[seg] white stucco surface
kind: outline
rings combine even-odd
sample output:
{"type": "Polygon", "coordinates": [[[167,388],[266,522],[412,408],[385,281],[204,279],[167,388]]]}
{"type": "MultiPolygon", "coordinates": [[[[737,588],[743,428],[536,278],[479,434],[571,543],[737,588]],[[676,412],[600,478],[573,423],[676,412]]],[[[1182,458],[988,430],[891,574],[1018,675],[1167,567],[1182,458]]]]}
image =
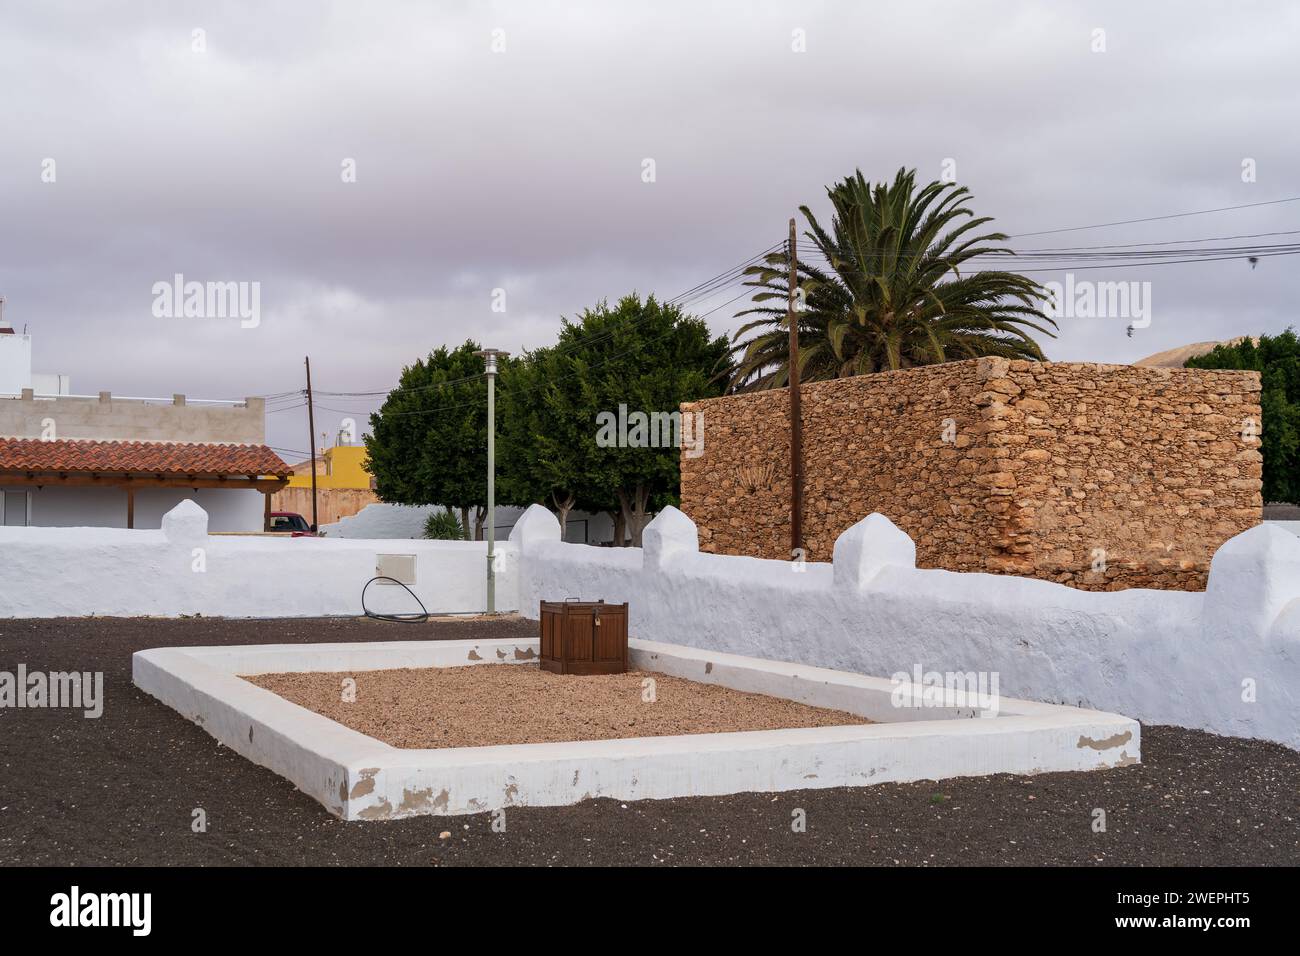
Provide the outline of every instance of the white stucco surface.
{"type": "MultiPolygon", "coordinates": [[[[158,529],[164,514],[183,500],[194,500],[209,514],[209,530],[222,532],[235,531],[260,531],[263,525],[265,501],[263,493],[253,489],[227,489],[141,488],[135,492],[134,525],[136,529],[158,529]]],[[[14,486],[11,490],[21,491],[30,495],[31,524],[40,527],[87,527],[126,528],[127,498],[125,490],[109,487],[104,488],[47,486],[39,488],[14,486]]],[[[10,488],[0,481],[0,490],[10,488]]]]}
{"type": "Polygon", "coordinates": [[[1115,592],[1086,592],[1042,580],[916,568],[907,536],[881,515],[872,515],[845,532],[835,546],[834,563],[805,564],[700,553],[694,523],[673,508],[658,517],[646,531],[646,553],[627,548],[614,557],[607,550],[560,544],[553,516],[538,508],[519,519],[514,540],[522,546],[520,608],[535,617],[539,602],[572,596],[628,603],[633,637],[882,676],[911,670],[999,673],[1002,694],[1122,713],[1147,721],[1275,740],[1300,748],[1300,538],[1272,525],[1260,525],[1229,541],[1215,557],[1206,594],[1137,589],[1115,592]]]}
{"type": "MultiPolygon", "coordinates": [[[[630,633],[634,638],[880,676],[911,670],[997,673],[1003,695],[1127,714],[1141,720],[1274,740],[1300,748],[1300,537],[1269,522],[1226,542],[1214,559],[1205,594],[1149,590],[1087,592],[1036,579],[918,569],[907,536],[879,514],[868,517],[840,536],[832,563],[794,563],[700,553],[694,524],[677,509],[667,509],[646,529],[644,551],[562,543],[556,516],[536,505],[521,516],[500,549],[496,606],[535,617],[540,600],[599,599],[630,604],[630,633]]],[[[485,603],[485,545],[467,542],[208,536],[201,528],[202,509],[187,501],[169,515],[162,530],[0,528],[0,616],[193,614],[260,617],[358,614],[362,586],[374,573],[379,553],[417,554],[417,592],[432,613],[479,612],[485,603]],[[202,549],[204,571],[194,571],[195,549],[202,549]]],[[[368,594],[373,611],[415,611],[411,597],[393,585],[374,585],[368,594]]]]}
{"type": "MultiPolygon", "coordinates": [[[[361,614],[361,588],[375,575],[378,554],[415,554],[416,582],[411,588],[431,613],[483,612],[486,599],[486,544],[477,542],[340,540],[336,539],[208,535],[207,513],[187,499],[167,514],[160,530],[122,530],[110,528],[0,528],[0,566],[4,570],[0,593],[0,616],[12,617],[181,615],[188,614],[240,617],[280,617],[361,614]]],[[[517,549],[505,541],[498,543],[498,610],[515,609],[517,549]]],[[[397,614],[420,610],[405,589],[378,582],[366,592],[370,610],[397,614]]]]}
{"type": "MultiPolygon", "coordinates": [[[[327,536],[351,538],[423,538],[426,519],[431,512],[443,510],[441,506],[410,506],[382,503],[369,504],[355,515],[343,518],[337,522],[320,526],[327,536]]],[[[584,512],[570,512],[565,539],[576,543],[613,541],[613,523],[607,514],[590,515],[584,512]]],[[[505,537],[524,511],[523,507],[499,506],[496,510],[496,522],[498,538],[505,537]]]]}
{"type": "MultiPolygon", "coordinates": [[[[334,523],[321,526],[321,530],[328,536],[348,538],[395,538],[416,539],[424,537],[425,522],[432,512],[445,510],[440,506],[408,506],[381,502],[367,505],[355,515],[345,517],[334,523]]],[[[514,522],[524,509],[500,507],[496,509],[498,537],[504,537],[514,522]]]]}
{"type": "Polygon", "coordinates": [[[981,718],[944,708],[896,706],[892,680],[650,642],[630,641],[631,663],[639,668],[849,711],[876,722],[865,725],[441,749],[398,749],[348,728],[241,679],[239,675],[287,671],[354,672],[408,667],[507,666],[536,660],[537,641],[458,641],[174,648],[138,651],[132,659],[134,683],[240,754],[282,775],[345,820],[386,820],[422,814],[457,815],[518,806],[566,805],[592,798],[648,799],[747,792],[774,792],[989,774],[1089,770],[1137,763],[1140,758],[1140,726],[1121,715],[1001,698],[998,717],[981,718]]]}

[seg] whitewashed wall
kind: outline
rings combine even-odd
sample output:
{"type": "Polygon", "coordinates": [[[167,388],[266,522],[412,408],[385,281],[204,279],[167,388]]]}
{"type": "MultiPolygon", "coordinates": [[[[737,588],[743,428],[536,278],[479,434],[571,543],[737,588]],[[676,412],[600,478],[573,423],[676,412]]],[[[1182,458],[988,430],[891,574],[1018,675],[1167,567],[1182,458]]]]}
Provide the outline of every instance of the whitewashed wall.
{"type": "MultiPolygon", "coordinates": [[[[122,530],[107,528],[0,528],[0,617],[119,616],[203,614],[207,616],[280,617],[361,614],[361,589],[375,573],[377,554],[416,554],[416,583],[411,587],[431,613],[466,613],[486,609],[486,544],[477,542],[339,540],[335,539],[208,535],[207,516],[193,501],[184,501],[164,517],[161,530],[122,530]]],[[[517,549],[505,542],[499,544],[498,573],[499,608],[513,610],[517,605],[517,549]]],[[[373,611],[402,613],[420,610],[408,593],[396,585],[377,583],[367,591],[366,603],[373,611]]]]}
{"type": "MultiPolygon", "coordinates": [[[[222,489],[142,488],[135,492],[134,526],[138,529],[160,529],[163,515],[183,500],[193,500],[209,514],[209,531],[259,531],[263,528],[265,502],[263,493],[254,489],[222,489]]],[[[22,491],[31,497],[31,524],[40,527],[85,527],[126,528],[127,495],[125,490],[116,488],[46,486],[41,488],[6,486],[0,481],[0,490],[22,491]]]]}
{"type": "MultiPolygon", "coordinates": [[[[536,616],[539,601],[578,598],[629,602],[633,637],[889,677],[900,670],[997,672],[1000,692],[1013,697],[1091,707],[1144,720],[1276,740],[1300,749],[1300,537],[1269,523],[1227,541],[1215,556],[1205,594],[1147,590],[1087,592],[1036,579],[916,569],[914,543],[883,516],[872,515],[842,534],[831,562],[804,564],[699,553],[695,525],[677,509],[665,510],[646,529],[644,550],[601,548],[562,542],[555,515],[536,505],[522,516],[500,549],[497,608],[536,616]]],[[[0,528],[0,617],[180,615],[271,617],[360,614],[360,588],[374,574],[378,553],[417,554],[417,593],[433,613],[476,612],[485,607],[485,544],[473,542],[208,536],[204,511],[187,500],[168,513],[157,531],[96,528],[0,528]]],[[[416,609],[401,588],[375,585],[368,593],[372,609],[391,612],[416,609]]]]}
{"type": "MultiPolygon", "coordinates": [[[[443,510],[442,506],[407,506],[380,502],[368,505],[355,515],[345,517],[335,523],[322,525],[320,531],[331,537],[356,538],[423,538],[426,519],[431,512],[443,510]]],[[[565,540],[580,543],[613,542],[613,522],[608,514],[590,514],[576,510],[569,513],[565,540]]],[[[495,519],[498,537],[504,537],[526,509],[512,506],[497,506],[495,519]]]]}
{"type": "Polygon", "coordinates": [[[1263,524],[1228,541],[1215,556],[1205,594],[1150,590],[1087,592],[1036,579],[915,568],[915,544],[885,517],[874,514],[843,533],[835,546],[833,563],[808,563],[800,572],[792,563],[699,553],[695,525],[676,508],[664,512],[646,529],[644,551],[598,549],[560,543],[555,518],[540,507],[521,518],[511,538],[521,547],[521,608],[536,616],[539,601],[577,597],[628,603],[633,637],[885,676],[906,670],[998,672],[1001,694],[1112,711],[1153,723],[1168,723],[1226,734],[1273,739],[1300,748],[1300,537],[1263,524]]]}

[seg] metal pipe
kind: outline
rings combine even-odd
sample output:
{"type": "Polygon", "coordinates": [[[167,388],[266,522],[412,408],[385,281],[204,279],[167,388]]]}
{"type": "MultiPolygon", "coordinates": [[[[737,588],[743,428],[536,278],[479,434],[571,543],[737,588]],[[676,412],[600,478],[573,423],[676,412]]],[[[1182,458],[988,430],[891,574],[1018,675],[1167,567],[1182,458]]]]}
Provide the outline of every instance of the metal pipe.
{"type": "Polygon", "coordinates": [[[485,360],[485,373],[488,379],[487,430],[487,554],[486,613],[495,613],[495,390],[495,381],[498,370],[498,357],[508,356],[509,352],[493,349],[484,349],[474,353],[485,360]]]}
{"type": "Polygon", "coordinates": [[[494,563],[495,523],[494,519],[495,505],[494,487],[495,483],[495,410],[494,406],[495,374],[490,374],[488,378],[488,402],[487,406],[488,424],[487,449],[488,485],[487,498],[487,524],[488,532],[487,555],[487,613],[495,613],[495,568],[494,563]]]}

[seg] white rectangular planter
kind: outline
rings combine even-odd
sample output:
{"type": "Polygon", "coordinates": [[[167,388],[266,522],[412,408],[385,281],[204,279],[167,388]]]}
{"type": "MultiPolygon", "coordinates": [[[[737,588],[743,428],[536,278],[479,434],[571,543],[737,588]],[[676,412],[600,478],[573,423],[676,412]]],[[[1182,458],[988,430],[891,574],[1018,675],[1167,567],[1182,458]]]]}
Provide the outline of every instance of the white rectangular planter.
{"type": "Polygon", "coordinates": [[[465,814],[512,806],[566,805],[597,796],[628,800],[808,789],[991,774],[1089,770],[1135,763],[1140,759],[1140,728],[1136,720],[1109,713],[1001,698],[997,717],[975,717],[969,709],[896,707],[892,681],[849,673],[638,640],[629,642],[633,667],[855,713],[878,723],[852,726],[441,749],[399,749],[352,730],[241,679],[237,676],[276,672],[338,672],[534,662],[538,642],[501,640],[166,648],[139,651],[133,657],[134,684],[203,727],[220,742],[281,775],[345,820],[384,820],[420,814],[465,814]]]}

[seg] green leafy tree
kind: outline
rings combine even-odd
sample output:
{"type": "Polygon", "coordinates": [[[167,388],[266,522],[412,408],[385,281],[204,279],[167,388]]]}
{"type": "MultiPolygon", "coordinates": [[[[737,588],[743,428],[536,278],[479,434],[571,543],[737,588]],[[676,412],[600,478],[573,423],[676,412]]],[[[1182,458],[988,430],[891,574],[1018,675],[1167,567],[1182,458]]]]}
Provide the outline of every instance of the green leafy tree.
{"type": "Polygon", "coordinates": [[[486,469],[487,415],[483,360],[473,354],[480,346],[471,340],[452,351],[443,346],[403,370],[397,387],[389,394],[379,411],[370,417],[370,433],[365,437],[370,469],[376,480],[375,492],[382,501],[410,505],[437,504],[461,510],[461,525],[468,537],[472,511],[476,539],[481,537],[486,511],[486,469]]]}
{"type": "Polygon", "coordinates": [[[678,501],[680,447],[675,444],[679,404],[720,394],[719,373],[726,373],[728,347],[725,338],[712,338],[704,321],[684,315],[679,308],[633,294],[622,298],[612,309],[605,301],[584,312],[574,321],[565,320],[556,346],[530,354],[502,388],[510,416],[507,458],[510,474],[505,480],[515,496],[546,497],[560,511],[562,506],[611,511],[637,547],[651,508],[678,501]],[[636,427],[639,413],[651,423],[644,430],[636,427]],[[623,434],[618,427],[620,419],[634,423],[623,434]]]}
{"type": "Polygon", "coordinates": [[[1263,497],[1266,502],[1300,503],[1300,341],[1292,328],[1276,336],[1260,335],[1257,346],[1249,337],[1232,344],[1220,344],[1207,354],[1188,360],[1184,365],[1189,368],[1254,370],[1261,373],[1261,415],[1260,449],[1263,459],[1263,497]]]}
{"type": "Polygon", "coordinates": [[[539,502],[554,510],[563,528],[572,509],[601,510],[593,503],[588,460],[583,442],[591,427],[569,406],[567,394],[555,386],[558,377],[566,373],[560,364],[560,356],[554,348],[541,348],[520,356],[499,382],[497,435],[498,491],[503,502],[522,506],[539,502]]]}
{"type": "MultiPolygon", "coordinates": [[[[801,379],[821,380],[985,356],[1042,360],[1043,352],[1029,331],[1053,335],[1046,325],[1057,325],[1038,307],[1046,290],[1024,275],[978,267],[978,259],[1015,254],[1003,245],[1005,233],[981,231],[992,217],[975,217],[967,203],[970,191],[953,183],[933,182],[918,190],[914,171],[900,169],[892,183],[868,184],[861,171],[827,189],[834,213],[829,233],[806,206],[800,208],[813,249],[799,248],[797,281],[801,379]]],[[[788,382],[788,251],[783,251],[748,269],[756,306],[738,314],[757,315],[735,334],[736,366],[729,386],[736,391],[782,387],[788,382]]]]}

